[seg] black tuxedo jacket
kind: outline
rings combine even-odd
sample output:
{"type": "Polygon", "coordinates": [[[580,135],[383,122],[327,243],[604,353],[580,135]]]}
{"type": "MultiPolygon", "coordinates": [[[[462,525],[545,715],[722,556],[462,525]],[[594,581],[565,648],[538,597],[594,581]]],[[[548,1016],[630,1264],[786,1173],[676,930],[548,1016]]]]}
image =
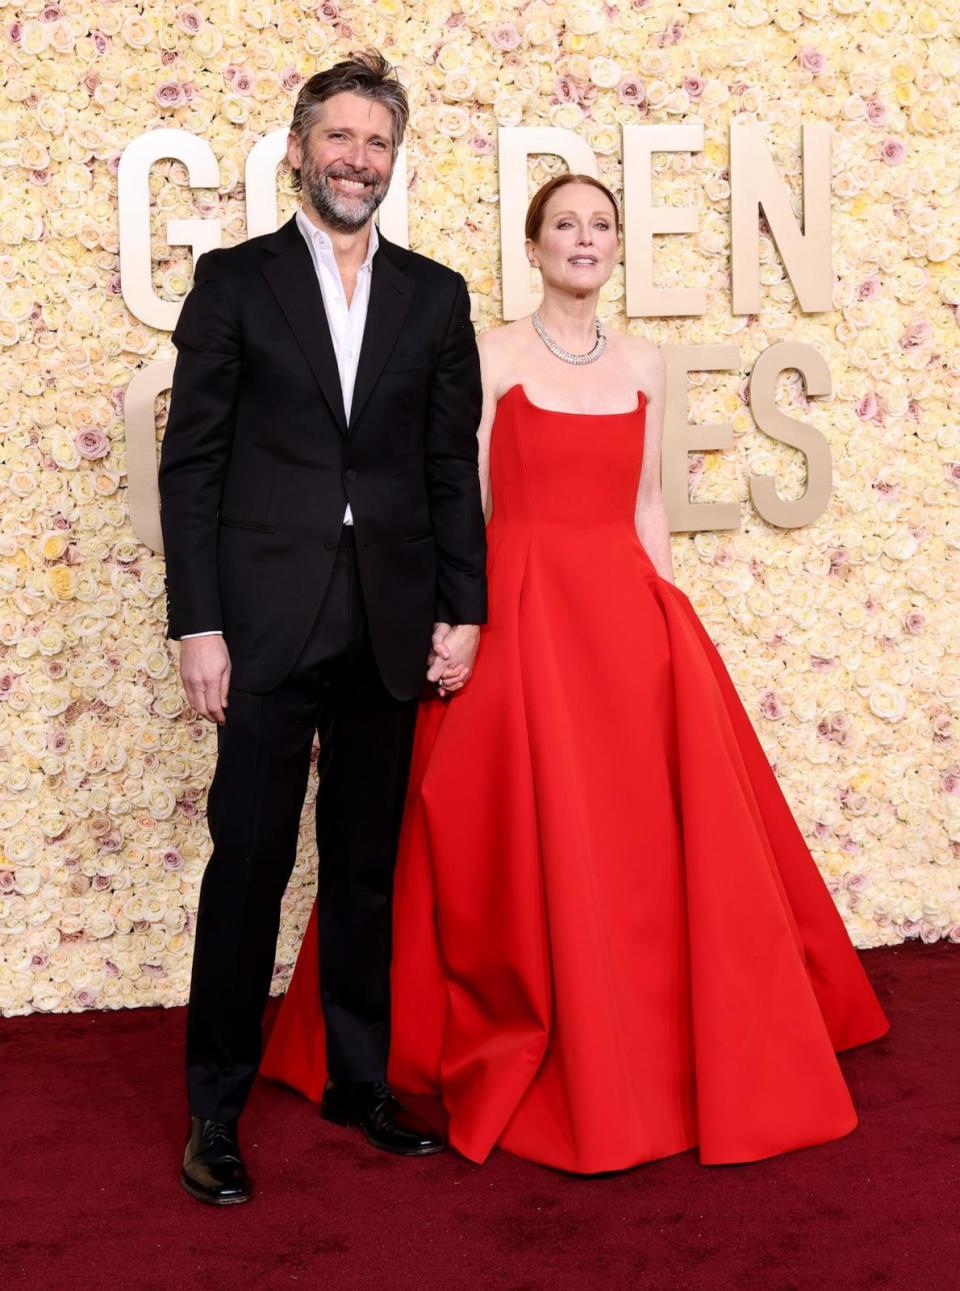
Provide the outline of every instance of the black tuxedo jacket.
{"type": "Polygon", "coordinates": [[[486,620],[485,535],[478,480],[476,432],[482,407],[479,363],[464,280],[446,267],[381,240],[372,263],[370,299],[349,423],[344,411],[336,359],[310,251],[293,218],[276,232],[202,255],[172,339],[178,351],[159,475],[170,637],[221,628],[232,657],[232,685],[257,693],[272,689],[289,673],[313,626],[329,579],[347,501],[354,516],[358,565],[374,654],[386,687],[396,698],[413,698],[422,687],[433,621],[480,624],[486,620]]]}

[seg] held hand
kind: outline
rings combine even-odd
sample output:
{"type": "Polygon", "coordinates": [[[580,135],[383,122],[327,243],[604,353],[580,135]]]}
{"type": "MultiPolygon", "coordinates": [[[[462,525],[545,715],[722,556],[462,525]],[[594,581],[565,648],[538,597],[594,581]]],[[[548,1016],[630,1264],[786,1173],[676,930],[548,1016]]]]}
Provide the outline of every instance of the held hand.
{"type": "Polygon", "coordinates": [[[445,639],[452,629],[452,625],[444,622],[435,622],[433,630],[431,645],[431,652],[428,659],[428,669],[432,664],[435,658],[439,657],[445,659],[449,658],[449,648],[444,646],[445,639]]]}
{"type": "Polygon", "coordinates": [[[180,673],[188,701],[200,715],[221,725],[225,722],[231,665],[227,647],[222,635],[213,635],[191,638],[181,642],[180,673]]]}
{"type": "Polygon", "coordinates": [[[446,625],[436,625],[448,630],[444,633],[434,632],[433,650],[428,661],[427,681],[438,684],[438,691],[441,696],[461,690],[471,675],[479,644],[480,628],[476,625],[460,625],[453,627],[446,625]]]}

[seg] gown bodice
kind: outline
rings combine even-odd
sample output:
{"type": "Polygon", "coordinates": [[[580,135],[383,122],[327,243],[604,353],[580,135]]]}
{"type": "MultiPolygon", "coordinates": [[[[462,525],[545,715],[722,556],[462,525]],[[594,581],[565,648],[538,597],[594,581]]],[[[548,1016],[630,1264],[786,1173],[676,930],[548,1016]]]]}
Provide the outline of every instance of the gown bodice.
{"type": "Polygon", "coordinates": [[[638,485],[643,457],[646,399],[641,390],[636,407],[624,413],[586,414],[549,410],[532,403],[520,383],[506,391],[498,403],[491,439],[491,481],[494,509],[490,542],[502,537],[501,531],[532,521],[540,532],[546,525],[555,537],[562,537],[562,531],[603,530],[607,538],[612,529],[635,541],[634,520],[638,485]]]}

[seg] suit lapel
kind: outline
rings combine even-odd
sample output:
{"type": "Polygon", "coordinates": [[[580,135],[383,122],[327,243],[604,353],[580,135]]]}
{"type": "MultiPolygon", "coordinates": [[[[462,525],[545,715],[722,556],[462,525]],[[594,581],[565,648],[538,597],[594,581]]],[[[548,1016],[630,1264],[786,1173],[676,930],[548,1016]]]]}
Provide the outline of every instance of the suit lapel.
{"type": "Polygon", "coordinates": [[[300,345],[341,433],[346,434],[347,426],[338,367],[322,296],[310,252],[293,217],[284,226],[264,240],[264,248],[268,253],[263,272],[300,345]]]}
{"type": "Polygon", "coordinates": [[[350,421],[351,427],[355,424],[397,340],[413,299],[414,287],[405,273],[390,259],[391,245],[381,235],[379,247],[373,259],[370,298],[353,395],[350,421]]]}

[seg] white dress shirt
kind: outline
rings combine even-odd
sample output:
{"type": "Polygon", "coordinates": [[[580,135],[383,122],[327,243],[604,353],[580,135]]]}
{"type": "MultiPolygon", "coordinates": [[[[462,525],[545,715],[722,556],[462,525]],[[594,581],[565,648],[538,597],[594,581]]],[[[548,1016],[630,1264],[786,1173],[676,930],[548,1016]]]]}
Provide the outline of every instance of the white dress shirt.
{"type": "MultiPolygon", "coordinates": [[[[369,304],[373,257],[380,245],[376,226],[371,223],[366,257],[358,270],[352,299],[348,305],[342,280],[330,236],[310,220],[301,207],[295,212],[296,223],[308,246],[320,288],[338,367],[345,415],[349,423],[358,363],[369,304]]],[[[210,635],[222,635],[218,630],[185,634],[182,639],[210,635]]],[[[353,525],[352,511],[348,503],[342,523],[353,525]]]]}

